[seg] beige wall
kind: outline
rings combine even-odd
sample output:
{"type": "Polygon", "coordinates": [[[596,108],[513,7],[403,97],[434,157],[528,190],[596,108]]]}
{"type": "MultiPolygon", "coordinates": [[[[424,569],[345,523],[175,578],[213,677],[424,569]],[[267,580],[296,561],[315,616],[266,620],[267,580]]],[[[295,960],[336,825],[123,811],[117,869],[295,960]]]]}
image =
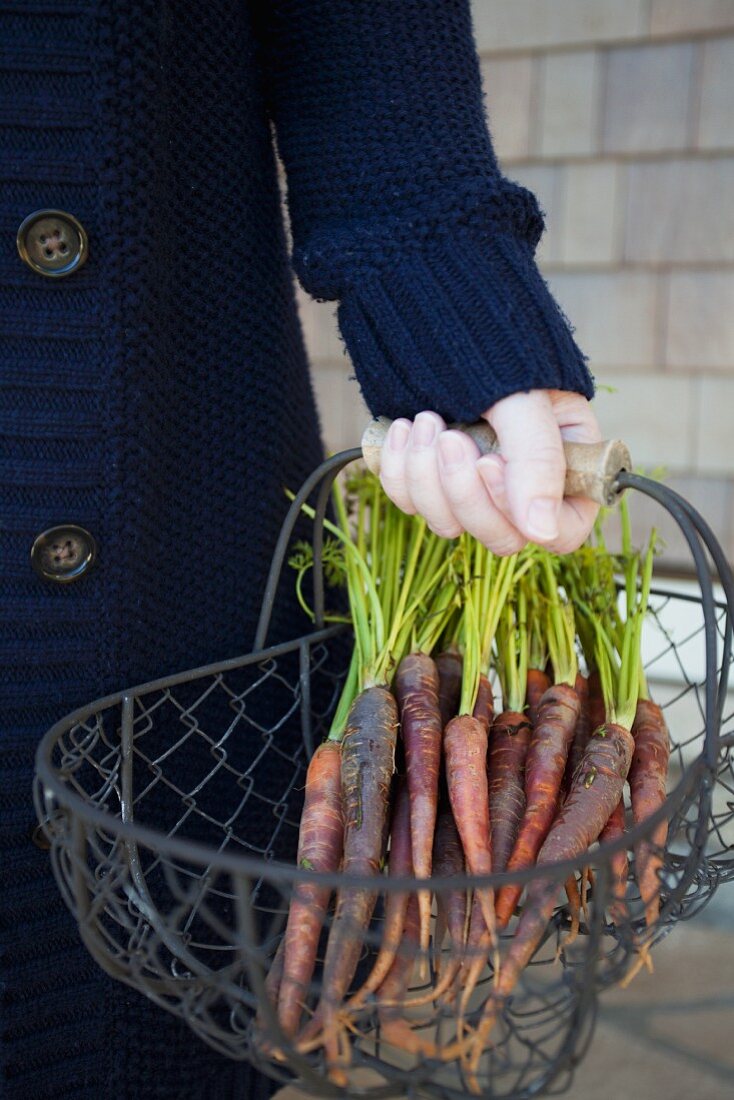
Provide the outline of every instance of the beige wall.
{"type": "MultiPolygon", "coordinates": [[[[504,172],[535,190],[546,213],[548,229],[539,252],[542,268],[575,329],[598,382],[616,392],[600,392],[595,404],[606,434],[624,436],[640,466],[666,466],[669,481],[702,509],[730,553],[734,554],[734,0],[473,0],[475,29],[482,60],[490,124],[504,172]]],[[[299,291],[304,325],[327,441],[332,449],[356,444],[366,414],[334,323],[334,305],[314,303],[299,291]]],[[[687,555],[671,524],[666,525],[668,563],[684,562],[687,555]]]]}

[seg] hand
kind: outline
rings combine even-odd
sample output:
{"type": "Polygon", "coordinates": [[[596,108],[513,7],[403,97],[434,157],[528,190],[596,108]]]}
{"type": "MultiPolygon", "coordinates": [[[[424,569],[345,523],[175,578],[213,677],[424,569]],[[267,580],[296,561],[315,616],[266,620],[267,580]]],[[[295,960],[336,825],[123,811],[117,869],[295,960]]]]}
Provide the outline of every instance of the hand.
{"type": "Polygon", "coordinates": [[[420,412],[413,422],[400,418],[391,425],[381,457],[381,481],[388,496],[407,514],[423,514],[432,532],[451,539],[466,530],[499,556],[517,552],[530,540],[558,553],[568,553],[581,545],[591,531],[599,506],[585,498],[563,498],[565,463],[562,439],[591,443],[601,439],[600,429],[589,402],[580,394],[554,390],[534,390],[527,393],[517,393],[500,400],[483,414],[498,436],[501,454],[481,456],[475,443],[463,433],[447,429],[444,421],[434,412],[420,412]]]}

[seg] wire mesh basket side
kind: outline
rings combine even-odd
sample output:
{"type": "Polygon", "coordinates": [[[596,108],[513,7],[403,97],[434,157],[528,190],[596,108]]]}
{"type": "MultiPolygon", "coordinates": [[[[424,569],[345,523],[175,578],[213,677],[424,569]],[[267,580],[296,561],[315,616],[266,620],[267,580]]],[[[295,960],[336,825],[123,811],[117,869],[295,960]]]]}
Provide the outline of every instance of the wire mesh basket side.
{"type": "MultiPolygon", "coordinates": [[[[359,452],[334,457],[312,476],[294,502],[276,548],[253,654],[118,693],[74,713],[47,733],[38,751],[37,810],[49,837],[54,872],[89,950],[104,969],[184,1018],[207,1042],[232,1058],[249,1060],[280,1081],[296,1073],[321,1096],[344,1094],[327,1078],[321,1053],[291,1043],[279,1027],[271,998],[278,951],[294,891],[312,875],[293,866],[308,758],[327,730],[349,656],[348,631],[325,626],[324,589],[320,566],[325,512],[332,478],[359,452]],[[314,531],[314,633],[290,643],[264,650],[272,608],[300,502],[316,492],[314,531]]],[[[653,645],[646,657],[647,670],[673,735],[674,788],[662,812],[615,844],[596,847],[567,867],[526,871],[513,881],[552,881],[555,908],[542,946],[494,1023],[491,1046],[473,1069],[481,1094],[496,1100],[521,1100],[571,1072],[592,1032],[598,991],[627,978],[644,950],[704,905],[718,884],[734,874],[733,730],[726,692],[731,653],[730,607],[714,601],[707,572],[698,599],[657,588],[653,600],[653,645]],[[652,843],[654,827],[665,817],[668,837],[660,847],[660,914],[650,923],[636,883],[639,842],[652,843]],[[697,609],[698,620],[682,632],[668,623],[680,599],[697,609]],[[615,856],[627,860],[622,895],[615,886],[615,856]],[[697,671],[688,653],[705,649],[705,665],[697,671]]],[[[461,1067],[446,1065],[434,1048],[450,1048],[457,1038],[456,999],[429,996],[424,977],[450,965],[453,953],[445,939],[422,958],[408,935],[396,950],[412,975],[405,1013],[414,1051],[397,1050],[389,1016],[374,996],[340,1020],[351,1043],[353,1065],[379,1077],[363,1095],[421,1094],[451,1099],[467,1093],[461,1067]]],[[[374,920],[361,939],[362,959],[351,993],[363,981],[380,948],[386,901],[399,890],[416,893],[416,880],[357,882],[334,876],[330,885],[343,891],[368,887],[377,893],[374,920]]],[[[494,958],[478,953],[475,991],[462,1010],[467,1027],[479,1027],[492,993],[494,958]]],[[[706,566],[698,534],[708,546],[705,525],[672,500],[690,534],[698,571],[706,566]]],[[[315,972],[303,999],[306,1018],[317,1010],[329,913],[315,972]]],[[[483,882],[466,878],[459,882],[431,881],[437,910],[452,889],[478,888],[483,882]]]]}
{"type": "MultiPolygon", "coordinates": [[[[331,649],[341,641],[337,631],[332,637],[302,640],[274,656],[254,655],[236,666],[122,695],[57,731],[49,761],[60,795],[38,783],[39,808],[47,823],[54,869],[90,952],[107,971],[183,1017],[209,1043],[233,1058],[251,1060],[282,1081],[294,1072],[327,1086],[318,1056],[289,1050],[285,1064],[270,1061],[267,1051],[283,1040],[263,1018],[266,979],[284,928],[293,888],[306,875],[280,864],[270,853],[295,847],[307,756],[301,712],[308,708],[310,737],[320,739],[340,682],[331,649]],[[278,789],[269,793],[260,782],[260,768],[278,776],[278,789]],[[295,742],[281,743],[296,728],[295,742]]],[[[589,861],[592,870],[573,942],[574,914],[558,880],[558,903],[545,943],[499,1022],[479,1076],[486,1095],[505,1098],[528,1095],[578,1057],[592,1027],[597,989],[619,982],[634,962],[646,930],[631,848],[625,917],[613,920],[608,858],[597,850],[589,861]]],[[[662,876],[662,919],[649,935],[655,938],[703,904],[717,881],[716,860],[728,850],[732,811],[725,822],[719,809],[714,849],[694,845],[702,819],[709,838],[717,804],[707,805],[702,777],[692,767],[706,733],[700,681],[690,678],[681,685],[670,685],[664,702],[673,737],[673,758],[684,783],[668,808],[672,820],[662,876]]],[[[383,1037],[374,999],[350,1023],[362,1037],[355,1043],[354,1064],[378,1072],[388,1066],[392,1084],[416,1085],[418,1073],[427,1096],[461,1096],[456,1070],[422,1057],[406,1060],[383,1037]]],[[[653,602],[662,627],[647,660],[649,673],[679,651],[665,623],[677,597],[660,592],[653,602]]],[[[451,1042],[453,1007],[423,1005],[413,1025],[418,1036],[451,1042]]],[[[364,941],[364,960],[357,983],[379,949],[385,900],[394,885],[382,880],[375,919],[364,941]]],[[[466,1020],[473,1025],[492,986],[492,971],[488,961],[466,1020]]],[[[318,968],[306,1001],[313,1011],[321,991],[318,968]]],[[[681,650],[700,641],[700,624],[689,638],[679,638],[681,650]]],[[[410,995],[419,997],[425,988],[417,978],[410,995]]]]}

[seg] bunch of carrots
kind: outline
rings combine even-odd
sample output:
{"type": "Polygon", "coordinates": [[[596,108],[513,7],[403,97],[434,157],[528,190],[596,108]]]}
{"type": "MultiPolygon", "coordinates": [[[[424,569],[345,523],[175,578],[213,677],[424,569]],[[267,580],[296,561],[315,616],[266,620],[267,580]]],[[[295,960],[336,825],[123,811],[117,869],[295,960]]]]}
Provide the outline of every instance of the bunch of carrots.
{"type": "MultiPolygon", "coordinates": [[[[301,1053],[322,1049],[331,1078],[344,1085],[357,1019],[377,1012],[383,1041],[422,1057],[460,1062],[470,1091],[479,1092],[477,1069],[498,1019],[541,942],[558,903],[558,878],[535,876],[529,884],[432,891],[431,878],[520,871],[582,856],[594,843],[621,836],[629,822],[623,793],[628,782],[634,824],[656,811],[665,799],[669,744],[663,713],[648,696],[640,655],[655,545],[654,531],[644,554],[633,551],[627,511],[623,511],[622,555],[609,554],[599,525],[590,544],[562,559],[533,546],[512,557],[497,558],[467,534],[451,542],[432,535],[421,518],[406,516],[391,504],[372,475],[359,474],[334,494],[335,522],[328,522],[326,557],[333,579],[345,579],[354,638],[352,659],[328,737],[313,755],[307,774],[296,861],[305,872],[341,873],[343,886],[335,892],[303,875],[293,887],[286,927],[265,985],[284,1035],[301,1053]],[[439,1048],[412,1027],[406,1010],[421,1004],[449,1007],[456,1022],[455,1039],[439,1048]],[[413,891],[387,889],[379,923],[376,919],[384,872],[390,877],[421,880],[413,891]],[[494,978],[478,1011],[469,1012],[470,999],[486,967],[494,978]],[[376,923],[381,933],[366,975],[354,976],[376,923]],[[496,714],[489,671],[495,672],[503,698],[496,714]],[[624,576],[624,615],[618,608],[616,574],[624,576]],[[319,997],[312,998],[317,963],[320,967],[319,997]],[[417,970],[422,989],[410,992],[417,970]]],[[[648,926],[658,919],[665,823],[635,852],[635,872],[648,926]]],[[[612,922],[628,918],[626,851],[614,856],[612,922]]],[[[574,874],[564,885],[575,936],[583,898],[574,874]]],[[[299,597],[307,608],[302,581],[312,562],[302,545],[293,556],[299,597]]]]}

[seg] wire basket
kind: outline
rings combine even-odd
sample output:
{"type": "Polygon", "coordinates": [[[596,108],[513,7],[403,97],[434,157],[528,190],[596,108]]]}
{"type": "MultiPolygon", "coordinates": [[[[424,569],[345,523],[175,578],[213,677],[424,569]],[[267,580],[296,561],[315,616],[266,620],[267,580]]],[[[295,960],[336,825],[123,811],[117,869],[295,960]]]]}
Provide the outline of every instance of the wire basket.
{"type": "MultiPolygon", "coordinates": [[[[313,874],[294,866],[306,767],[314,748],[325,735],[346,669],[350,638],[344,626],[324,626],[322,524],[334,476],[362,453],[357,449],[332,457],[309,478],[294,501],[276,547],[252,654],[181,673],[97,700],[69,715],[47,732],[37,750],[35,795],[38,816],[48,838],[54,874],[89,951],[107,973],[141,991],[163,1008],[183,1017],[204,1041],[231,1058],[251,1062],[278,1081],[298,1079],[316,1095],[465,1097],[469,1088],[456,1064],[432,1056],[452,1040],[456,1010],[421,996],[427,963],[407,940],[399,949],[415,972],[410,997],[425,1003],[401,1010],[418,1042],[412,1054],[395,1044],[371,998],[351,1018],[351,1065],[373,1071],[339,1084],[328,1078],[321,1053],[298,1049],[283,1036],[266,990],[266,979],[282,936],[293,889],[307,880],[341,888],[375,887],[375,882],[313,874]],[[314,497],[314,631],[287,644],[266,646],[271,612],[301,501],[314,497]]],[[[588,885],[579,933],[571,935],[573,911],[561,896],[541,947],[503,1013],[471,1088],[487,1097],[517,1100],[564,1086],[591,1038],[599,990],[621,982],[638,960],[641,946],[658,943],[676,923],[700,911],[720,883],[734,877],[734,716],[726,713],[734,587],[728,565],[708,526],[689,504],[666,487],[623,472],[617,485],[651,495],[676,518],[691,548],[699,589],[694,597],[660,585],[654,588],[644,661],[656,698],[664,707],[672,741],[670,795],[659,812],[619,840],[542,873],[562,884],[574,873],[588,885]],[[660,877],[660,913],[648,928],[634,875],[635,848],[643,838],[650,841],[661,819],[669,822],[660,877]],[[630,872],[624,911],[612,917],[612,859],[622,850],[629,852],[630,872]],[[715,600],[703,545],[713,558],[726,598],[715,600]]],[[[416,881],[384,878],[355,983],[364,978],[379,946],[384,903],[393,891],[416,889],[416,881]]],[[[451,890],[534,880],[541,872],[532,868],[516,875],[431,880],[436,899],[451,890]]],[[[493,981],[488,963],[467,1008],[467,1023],[476,1022],[493,981]]],[[[307,1009],[319,1000],[320,961],[305,999],[307,1009]]],[[[438,944],[429,966],[448,963],[438,944]]]]}

